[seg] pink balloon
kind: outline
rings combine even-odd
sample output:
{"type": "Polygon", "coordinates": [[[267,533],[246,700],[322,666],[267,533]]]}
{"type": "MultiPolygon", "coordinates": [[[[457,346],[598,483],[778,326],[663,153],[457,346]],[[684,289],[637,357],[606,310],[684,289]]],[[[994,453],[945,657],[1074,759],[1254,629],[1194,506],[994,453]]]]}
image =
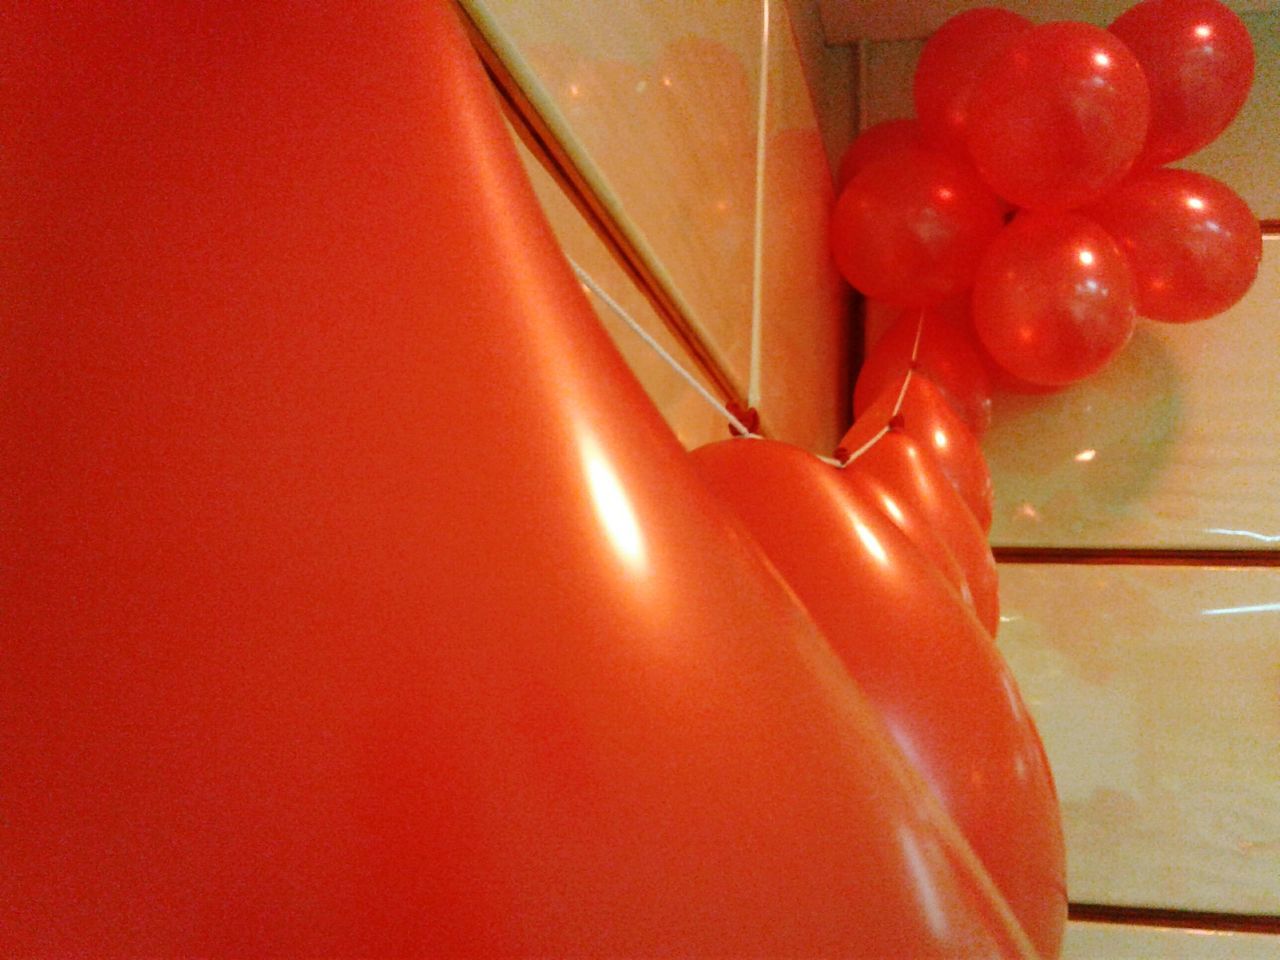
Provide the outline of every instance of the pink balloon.
{"type": "Polygon", "coordinates": [[[1167,322],[1185,322],[1209,318],[1236,304],[1245,294],[1256,277],[1262,251],[1260,223],[1244,201],[1226,185],[1208,176],[1185,170],[1162,169],[1136,174],[1087,212],[1115,236],[1134,273],[1137,311],[1143,316],[1167,322]]]}
{"type": "Polygon", "coordinates": [[[1179,159],[1210,143],[1230,124],[1245,102],[1254,77],[1255,57],[1251,38],[1241,19],[1218,0],[1143,0],[1120,16],[1109,28],[1134,53],[1148,80],[1151,96],[1151,126],[1139,163],[1151,167],[1179,159]]]}
{"type": "Polygon", "coordinates": [[[974,88],[969,109],[968,148],[980,172],[1000,195],[1018,207],[1059,212],[1092,202],[1120,181],[1132,166],[1148,134],[1149,96],[1145,79],[1134,55],[1110,32],[1083,23],[1059,22],[1042,25],[1022,34],[993,59],[974,88]]]}
{"type": "Polygon", "coordinates": [[[1094,222],[1076,213],[1020,214],[990,246],[979,270],[972,302],[974,326],[984,346],[993,359],[1021,380],[1047,385],[1068,384],[1099,370],[1130,339],[1135,323],[1133,282],[1131,271],[1115,240],[1094,222]]]}

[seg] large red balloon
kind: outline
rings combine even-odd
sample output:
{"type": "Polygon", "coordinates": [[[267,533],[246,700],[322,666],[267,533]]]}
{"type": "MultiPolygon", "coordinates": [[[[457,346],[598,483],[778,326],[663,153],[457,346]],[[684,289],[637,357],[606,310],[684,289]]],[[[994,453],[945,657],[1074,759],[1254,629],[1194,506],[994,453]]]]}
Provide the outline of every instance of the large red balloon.
{"type": "Polygon", "coordinates": [[[505,956],[736,955],[1019,956],[1021,940],[969,850],[889,743],[881,724],[800,607],[691,474],[685,456],[596,323],[532,198],[482,70],[448,3],[210,7],[197,19],[164,5],[12,6],[1,39],[6,83],[0,257],[6,301],[0,467],[6,512],[0,578],[4,841],[0,954],[7,956],[505,956]]]}
{"type": "MultiPolygon", "coordinates": [[[[933,519],[917,508],[893,477],[885,481],[877,474],[856,469],[865,457],[865,453],[841,471],[841,475],[861,499],[868,501],[889,518],[953,589],[957,597],[976,612],[975,600],[965,572],[947,540],[945,531],[938,527],[933,519]]],[[[977,526],[966,507],[960,504],[962,512],[977,526]]],[[[886,435],[872,449],[878,448],[888,440],[886,435]]],[[[898,439],[905,439],[899,432],[898,439]]]]}
{"type": "Polygon", "coordinates": [[[903,118],[887,120],[873,125],[857,135],[844,152],[839,163],[836,184],[839,192],[863,169],[876,161],[893,157],[908,149],[919,149],[924,147],[920,127],[917,120],[903,118]]]}
{"type": "Polygon", "coordinates": [[[843,480],[871,497],[907,536],[950,580],[953,567],[960,572],[960,593],[970,601],[980,622],[993,637],[999,628],[998,572],[986,534],[930,453],[901,429],[893,429],[840,471],[843,480]]]}
{"type": "Polygon", "coordinates": [[[939,388],[967,427],[980,439],[991,422],[991,382],[983,356],[968,322],[967,304],[962,300],[928,308],[913,308],[901,315],[868,352],[856,382],[854,396],[855,416],[861,414],[887,389],[900,382],[905,371],[912,367],[926,373],[939,388]]]}
{"type": "Polygon", "coordinates": [[[915,371],[902,394],[901,384],[891,384],[858,418],[840,441],[839,450],[845,455],[855,454],[892,420],[929,452],[972,513],[984,532],[992,527],[994,495],[990,473],[977,440],[955,413],[938,388],[927,375],[915,371]],[[895,420],[895,407],[900,393],[902,404],[895,420]]]}
{"type": "Polygon", "coordinates": [[[1047,385],[1060,385],[1077,381],[1102,368],[1129,339],[1135,325],[1134,284],[1130,268],[1114,239],[1095,222],[1077,214],[1022,214],[992,243],[981,265],[972,298],[973,321],[980,340],[993,359],[1021,380],[1047,385]]]}
{"type": "Polygon", "coordinates": [[[1151,98],[1150,130],[1138,163],[1152,167],[1184,157],[1213,141],[1230,123],[1246,101],[1254,77],[1255,55],[1247,28],[1235,13],[1217,0],[1144,0],[1124,12],[1109,28],[1135,55],[1148,81],[1151,98]]]}
{"type": "Polygon", "coordinates": [[[852,674],[881,713],[897,742],[939,795],[989,870],[1042,956],[1057,957],[1065,920],[1064,851],[1056,794],[1038,736],[1010,675],[991,639],[900,531],[870,503],[855,496],[836,470],[796,447],[769,440],[731,440],[701,448],[691,455],[699,474],[741,519],[823,629],[852,674]]]}
{"type": "Polygon", "coordinates": [[[915,107],[922,133],[933,144],[962,156],[967,156],[969,106],[974,87],[985,66],[1010,43],[1033,26],[1031,21],[1013,12],[996,7],[982,7],[961,12],[950,18],[925,44],[914,75],[913,90],[915,107]]]}
{"type": "Polygon", "coordinates": [[[1107,31],[1083,23],[1055,22],[1033,28],[1015,40],[987,65],[971,95],[968,117],[968,146],[977,167],[998,194],[1020,208],[1060,211],[1090,203],[1123,178],[1141,150],[1148,130],[1149,96],[1141,68],[1126,47],[1107,31]]]}
{"type": "Polygon", "coordinates": [[[905,150],[867,165],[843,189],[832,221],[832,252],[837,265],[846,279],[865,295],[904,305],[925,305],[938,302],[970,286],[982,251],[1003,225],[1003,209],[999,201],[965,163],[923,150],[905,150]]]}
{"type": "Polygon", "coordinates": [[[1114,236],[1132,269],[1137,313],[1145,317],[1168,322],[1184,322],[1209,318],[1231,307],[1245,295],[1256,277],[1262,253],[1260,222],[1242,199],[1224,183],[1193,171],[1161,169],[1134,175],[1086,213],[1114,236]]]}

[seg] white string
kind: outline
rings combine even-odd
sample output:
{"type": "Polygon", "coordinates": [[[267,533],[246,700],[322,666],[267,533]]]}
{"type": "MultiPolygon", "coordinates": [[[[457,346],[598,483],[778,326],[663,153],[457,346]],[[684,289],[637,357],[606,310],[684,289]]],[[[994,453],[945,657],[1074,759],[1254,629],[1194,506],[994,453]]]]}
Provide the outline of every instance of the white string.
{"type": "Polygon", "coordinates": [[[761,402],[762,355],[764,233],[766,146],[770,51],[770,1],[764,0],[758,102],[755,183],[750,358],[747,400],[748,406],[759,409],[761,402]]]}
{"type": "Polygon", "coordinates": [[[608,293],[570,257],[565,257],[580,282],[597,297],[675,371],[693,387],[695,391],[744,435],[751,435],[751,431],[688,371],[608,293]]]}
{"type": "Polygon", "coordinates": [[[924,311],[921,311],[911,353],[908,370],[905,376],[897,399],[891,417],[896,417],[900,412],[918,360],[922,337],[924,318],[924,311]]]}
{"type": "MultiPolygon", "coordinates": [[[[915,365],[918,360],[923,330],[924,312],[921,311],[911,353],[910,364],[906,372],[890,418],[890,422],[899,415],[915,370],[915,365]]],[[[892,429],[887,422],[878,432],[855,451],[842,463],[837,463],[842,469],[852,463],[867,452],[892,429]]]]}

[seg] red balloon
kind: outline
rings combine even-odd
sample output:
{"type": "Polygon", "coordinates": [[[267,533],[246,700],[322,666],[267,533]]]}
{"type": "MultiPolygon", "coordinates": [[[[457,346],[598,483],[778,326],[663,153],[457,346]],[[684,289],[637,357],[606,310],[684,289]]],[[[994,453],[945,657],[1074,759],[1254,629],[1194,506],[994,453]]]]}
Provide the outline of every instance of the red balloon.
{"type": "Polygon", "coordinates": [[[964,163],[924,150],[906,150],[865,166],[844,189],[837,204],[832,225],[832,253],[841,272],[852,285],[866,295],[908,306],[934,304],[970,286],[981,253],[1003,224],[1003,209],[998,199],[964,163]]]}
{"type": "Polygon", "coordinates": [[[896,527],[871,504],[855,496],[837,471],[798,448],[768,440],[729,440],[693,452],[692,461],[708,485],[735,512],[815,618],[854,677],[882,715],[896,741],[939,796],[988,869],[1042,956],[1057,956],[1064,926],[1066,905],[1063,843],[1056,793],[1037,733],[1000,654],[973,616],[896,527]]]}
{"type": "Polygon", "coordinates": [[[907,149],[918,149],[923,147],[921,131],[916,119],[890,119],[873,125],[858,135],[846,149],[840,161],[836,182],[837,191],[841,191],[861,170],[874,162],[892,157],[907,149]]]}
{"type": "Polygon", "coordinates": [[[991,382],[973,331],[967,329],[967,311],[964,302],[950,302],[936,307],[910,309],[895,322],[868,353],[856,382],[854,396],[854,416],[860,415],[889,387],[900,382],[905,371],[912,366],[928,375],[975,437],[980,438],[989,426],[991,418],[991,382]],[[918,336],[919,342],[914,364],[912,356],[918,336]]]}
{"type": "Polygon", "coordinates": [[[6,410],[0,421],[0,484],[6,496],[0,600],[5,625],[4,716],[4,956],[560,956],[745,955],[1018,956],[1018,936],[984,876],[801,608],[690,472],[686,456],[601,331],[530,193],[489,85],[449,3],[249,5],[192,19],[161,5],[83,7],[71,18],[52,5],[15,5],[4,23],[6,96],[22,106],[22,122],[6,128],[0,245],[9,313],[0,336],[6,410]]]}
{"type": "MultiPolygon", "coordinates": [[[[938,388],[927,375],[914,371],[908,384],[898,416],[897,424],[931,454],[985,532],[990,530],[993,516],[993,489],[990,475],[978,441],[953,411],[938,388]]],[[[890,386],[855,422],[839,443],[839,447],[846,455],[856,453],[894,418],[894,408],[901,389],[899,384],[890,386]]]]}
{"type": "Polygon", "coordinates": [[[961,575],[958,587],[989,634],[995,636],[999,626],[998,571],[985,533],[931,454],[901,430],[894,428],[841,471],[842,480],[868,495],[950,581],[955,570],[961,575]]]}
{"type": "Polygon", "coordinates": [[[1084,23],[1054,22],[1033,28],[1016,39],[988,64],[972,93],[968,117],[968,148],[980,172],[997,193],[1018,207],[1057,212],[1090,203],[1120,181],[1132,166],[1146,138],[1149,119],[1149,97],[1142,71],[1133,55],[1109,32],[1084,23]]]}
{"type": "Polygon", "coordinates": [[[1078,214],[1021,214],[991,245],[981,265],[972,300],[973,321],[980,340],[993,359],[1021,380],[1048,385],[1060,385],[1077,381],[1102,368],[1129,339],[1135,325],[1134,284],[1130,269],[1114,239],[1096,223],[1078,214]]]}
{"type": "Polygon", "coordinates": [[[1014,40],[1033,26],[1030,20],[1010,11],[995,7],[982,7],[961,12],[950,18],[925,44],[916,69],[913,87],[915,107],[921,132],[931,144],[963,156],[968,156],[967,140],[970,100],[977,80],[988,63],[1014,40]]]}
{"type": "Polygon", "coordinates": [[[1206,175],[1184,170],[1160,169],[1134,175],[1086,213],[1114,236],[1132,269],[1137,312],[1144,317],[1169,322],[1185,322],[1209,318],[1234,305],[1245,295],[1256,277],[1262,253],[1260,222],[1241,198],[1225,184],[1206,175]]]}
{"type": "Polygon", "coordinates": [[[1216,0],[1145,0],[1128,9],[1108,28],[1134,53],[1146,76],[1151,94],[1151,123],[1139,164],[1153,167],[1184,157],[1213,141],[1232,121],[1246,101],[1254,77],[1255,57],[1252,42],[1245,25],[1233,11],[1216,0]]]}
{"type": "MultiPolygon", "coordinates": [[[[882,480],[877,474],[856,469],[868,454],[864,454],[842,470],[841,476],[861,499],[871,503],[892,522],[933,566],[964,604],[977,611],[972,590],[957,557],[945,538],[944,532],[925,515],[894,482],[882,480]]],[[[968,517],[970,522],[976,524],[967,508],[960,504],[962,513],[968,517]]],[[[890,434],[874,445],[873,450],[878,448],[895,434],[890,434]]],[[[958,497],[947,482],[946,487],[954,497],[958,497]]],[[[899,432],[898,439],[905,439],[899,432]]]]}

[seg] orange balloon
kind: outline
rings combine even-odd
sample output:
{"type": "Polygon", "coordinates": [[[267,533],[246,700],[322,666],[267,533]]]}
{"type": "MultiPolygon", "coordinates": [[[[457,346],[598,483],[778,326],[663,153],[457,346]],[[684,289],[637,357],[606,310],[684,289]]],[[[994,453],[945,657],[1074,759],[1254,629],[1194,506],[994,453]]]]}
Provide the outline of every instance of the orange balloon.
{"type": "Polygon", "coordinates": [[[997,193],[1020,208],[1053,211],[1067,210],[1092,202],[1121,180],[1136,160],[1147,134],[1150,109],[1146,81],[1135,57],[1115,36],[1100,28],[1077,22],[1054,22],[1035,27],[1010,42],[984,69],[970,97],[967,127],[969,152],[982,175],[997,193]]]}
{"type": "MultiPolygon", "coordinates": [[[[977,440],[951,408],[938,388],[927,375],[917,371],[913,373],[903,398],[898,424],[903,431],[922,445],[933,458],[973,515],[984,532],[990,530],[993,518],[994,496],[990,473],[977,440]]],[[[894,408],[901,390],[901,382],[889,386],[854,423],[839,443],[839,447],[851,455],[859,450],[894,418],[894,408]]]]}
{"type": "Polygon", "coordinates": [[[873,504],[855,496],[839,472],[798,448],[770,440],[730,440],[700,448],[690,456],[701,477],[738,516],[806,606],[886,722],[895,740],[937,793],[989,870],[1042,957],[1057,957],[1065,922],[1066,903],[1063,843],[1057,797],[1035,727],[992,640],[925,559],[873,504]]]}
{"type": "Polygon", "coordinates": [[[7,499],[0,604],[9,645],[1,678],[6,830],[2,955],[416,956],[737,955],[1021,956],[1008,911],[799,605],[689,471],[686,457],[598,326],[529,191],[487,81],[449,3],[239,6],[193,19],[160,5],[82,7],[73,18],[47,5],[15,6],[4,27],[6,96],[24,108],[4,141],[0,246],[9,311],[1,336],[6,413],[0,420],[0,481],[7,499]]]}
{"type": "Polygon", "coordinates": [[[868,352],[855,384],[854,413],[860,416],[883,391],[900,382],[906,370],[913,367],[927,374],[975,437],[982,438],[991,422],[991,382],[976,337],[968,327],[967,309],[963,300],[933,307],[907,310],[868,352]],[[912,356],[919,340],[914,363],[912,356]]]}
{"type": "Polygon", "coordinates": [[[951,581],[953,570],[959,572],[958,589],[974,609],[980,623],[993,638],[999,627],[998,575],[993,555],[984,531],[939,466],[935,458],[899,428],[892,430],[841,470],[841,478],[859,492],[870,495],[895,524],[951,581]]]}
{"type": "Polygon", "coordinates": [[[985,350],[996,362],[1022,380],[1047,385],[1067,385],[1098,371],[1129,341],[1135,325],[1134,284],[1130,267],[1114,239],[1095,222],[1077,214],[1021,214],[993,241],[980,267],[972,299],[973,323],[985,350]]]}
{"type": "Polygon", "coordinates": [[[970,102],[975,84],[988,63],[1015,39],[1033,27],[1032,21],[1013,12],[996,7],[982,7],[964,11],[951,17],[925,42],[913,79],[913,97],[921,131],[928,141],[938,147],[961,156],[968,156],[967,138],[970,102]]]}
{"type": "Polygon", "coordinates": [[[1118,243],[1133,273],[1137,313],[1148,318],[1168,322],[1187,322],[1212,317],[1241,301],[1256,277],[1262,254],[1260,223],[1243,199],[1222,182],[1206,175],[1184,170],[1160,169],[1136,174],[1085,213],[1104,227],[1118,243]]]}

